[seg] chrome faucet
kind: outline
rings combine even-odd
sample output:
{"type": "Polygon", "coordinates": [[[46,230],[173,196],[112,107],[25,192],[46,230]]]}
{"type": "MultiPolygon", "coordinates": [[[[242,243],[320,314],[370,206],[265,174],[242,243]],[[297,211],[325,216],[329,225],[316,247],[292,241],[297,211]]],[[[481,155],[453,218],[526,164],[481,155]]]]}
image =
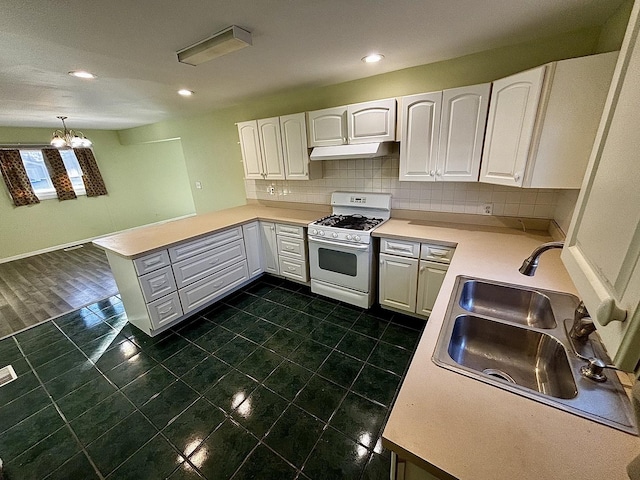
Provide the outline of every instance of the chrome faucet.
{"type": "Polygon", "coordinates": [[[596,326],[590,316],[582,300],[576,308],[574,314],[574,319],[570,334],[571,338],[584,343],[588,338],[590,334],[596,330],[596,326]]]}
{"type": "Polygon", "coordinates": [[[519,272],[524,275],[533,276],[538,266],[539,258],[541,254],[550,249],[563,248],[565,242],[549,242],[543,244],[536,248],[528,258],[526,258],[519,269],[519,272]]]}

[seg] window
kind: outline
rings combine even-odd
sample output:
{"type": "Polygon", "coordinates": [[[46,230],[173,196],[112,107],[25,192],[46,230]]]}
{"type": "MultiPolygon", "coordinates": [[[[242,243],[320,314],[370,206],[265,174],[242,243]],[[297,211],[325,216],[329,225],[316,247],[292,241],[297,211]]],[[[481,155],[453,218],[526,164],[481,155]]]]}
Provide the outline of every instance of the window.
{"type": "MultiPolygon", "coordinates": [[[[34,191],[39,200],[52,199],[57,198],[56,192],[47,170],[41,150],[33,149],[21,149],[20,154],[28,177],[34,191]]],[[[83,174],[73,150],[69,149],[59,151],[76,195],[85,195],[86,193],[84,184],[82,178],[83,174]]]]}

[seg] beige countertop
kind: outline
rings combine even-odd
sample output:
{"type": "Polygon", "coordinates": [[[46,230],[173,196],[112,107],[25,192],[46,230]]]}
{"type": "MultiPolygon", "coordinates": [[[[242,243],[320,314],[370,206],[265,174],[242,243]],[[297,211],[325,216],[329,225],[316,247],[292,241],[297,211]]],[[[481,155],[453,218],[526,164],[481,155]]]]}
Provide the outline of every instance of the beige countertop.
{"type": "Polygon", "coordinates": [[[457,275],[466,275],[577,294],[575,288],[560,260],[560,250],[552,250],[542,255],[536,276],[528,277],[519,274],[518,267],[536,246],[552,239],[541,232],[526,233],[515,230],[462,225],[436,224],[418,221],[392,219],[375,230],[374,235],[402,239],[432,240],[457,247],[442,287],[384,431],[382,444],[428,470],[436,472],[431,466],[462,480],[531,479],[584,479],[602,480],[627,479],[626,466],[640,451],[640,440],[636,437],[481,382],[435,365],[431,359],[457,275]]]}
{"type": "Polygon", "coordinates": [[[247,223],[256,220],[279,222],[295,225],[306,226],[311,222],[330,212],[329,205],[324,211],[266,207],[261,205],[252,204],[185,218],[160,224],[148,226],[101,238],[93,241],[95,245],[128,258],[134,258],[153,251],[166,248],[179,242],[197,238],[215,231],[247,223]]]}

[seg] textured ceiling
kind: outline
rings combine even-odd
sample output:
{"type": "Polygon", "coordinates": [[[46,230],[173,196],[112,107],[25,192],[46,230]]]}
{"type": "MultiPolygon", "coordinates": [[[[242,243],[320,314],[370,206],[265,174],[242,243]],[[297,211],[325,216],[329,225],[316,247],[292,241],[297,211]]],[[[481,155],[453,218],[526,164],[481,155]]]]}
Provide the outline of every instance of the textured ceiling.
{"type": "Polygon", "coordinates": [[[621,0],[208,0],[110,0],[106,1],[4,0],[0,4],[0,126],[58,127],[57,115],[68,115],[71,128],[121,129],[225,107],[251,97],[285,91],[290,88],[326,85],[360,78],[601,24],[620,6],[621,0]],[[254,45],[195,67],[176,62],[176,52],[234,23],[252,32],[254,45]],[[385,54],[384,62],[368,66],[359,60],[373,50],[385,54]],[[83,68],[99,76],[89,81],[71,77],[66,72],[83,68]],[[182,98],[175,93],[180,87],[196,91],[195,97],[182,98]]]}

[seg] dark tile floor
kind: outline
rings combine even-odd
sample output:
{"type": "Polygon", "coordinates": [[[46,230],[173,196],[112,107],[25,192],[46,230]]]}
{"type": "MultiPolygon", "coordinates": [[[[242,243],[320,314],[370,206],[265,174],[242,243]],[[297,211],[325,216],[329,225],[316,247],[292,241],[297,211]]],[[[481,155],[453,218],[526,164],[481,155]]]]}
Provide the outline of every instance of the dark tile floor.
{"type": "Polygon", "coordinates": [[[193,479],[388,479],[390,453],[381,447],[380,435],[425,322],[377,309],[366,311],[311,294],[307,287],[266,276],[231,297],[162,335],[150,338],[128,323],[118,296],[99,302],[0,341],[0,368],[11,363],[19,378],[0,388],[0,457],[5,462],[5,479],[193,479]]]}

